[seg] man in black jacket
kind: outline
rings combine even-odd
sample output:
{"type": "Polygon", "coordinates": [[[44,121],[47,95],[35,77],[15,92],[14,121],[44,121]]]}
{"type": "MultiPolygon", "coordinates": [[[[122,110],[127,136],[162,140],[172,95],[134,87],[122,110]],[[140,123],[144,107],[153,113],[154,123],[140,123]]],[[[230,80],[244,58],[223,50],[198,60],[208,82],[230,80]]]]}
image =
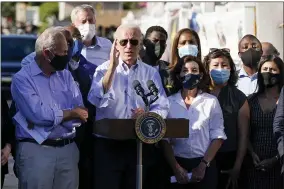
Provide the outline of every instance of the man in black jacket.
{"type": "Polygon", "coordinates": [[[284,143],[284,87],[282,87],[281,93],[279,97],[276,114],[275,114],[273,126],[274,133],[278,144],[278,150],[280,157],[281,162],[282,164],[282,168],[281,172],[283,176],[283,183],[284,181],[284,143]]]}
{"type": "Polygon", "coordinates": [[[13,125],[11,117],[9,113],[9,109],[7,101],[4,95],[2,95],[1,100],[1,188],[2,188],[4,183],[5,175],[8,174],[8,162],[9,156],[11,152],[12,146],[14,149],[15,143],[15,126],[13,125]]]}
{"type": "Polygon", "coordinates": [[[165,51],[167,45],[166,44],[166,40],[167,42],[168,35],[166,31],[163,27],[159,26],[151,26],[151,27],[147,29],[143,43],[145,47],[145,53],[143,57],[141,57],[143,62],[154,67],[159,71],[164,89],[167,95],[168,96],[172,94],[174,89],[172,85],[172,81],[170,77],[168,66],[169,66],[169,63],[160,59],[165,51]]]}

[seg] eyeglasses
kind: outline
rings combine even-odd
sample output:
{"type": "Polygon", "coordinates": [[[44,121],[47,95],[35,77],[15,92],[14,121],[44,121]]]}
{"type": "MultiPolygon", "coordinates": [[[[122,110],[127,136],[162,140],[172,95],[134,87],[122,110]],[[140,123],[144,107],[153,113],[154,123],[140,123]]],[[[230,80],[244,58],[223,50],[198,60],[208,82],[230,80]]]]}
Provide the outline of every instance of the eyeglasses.
{"type": "Polygon", "coordinates": [[[119,44],[122,46],[126,46],[128,42],[132,45],[135,46],[137,46],[139,42],[137,39],[123,39],[119,41],[119,44]]]}
{"type": "Polygon", "coordinates": [[[230,54],[230,49],[228,48],[224,48],[220,49],[216,48],[210,48],[209,53],[213,53],[219,51],[225,53],[230,54]]]}

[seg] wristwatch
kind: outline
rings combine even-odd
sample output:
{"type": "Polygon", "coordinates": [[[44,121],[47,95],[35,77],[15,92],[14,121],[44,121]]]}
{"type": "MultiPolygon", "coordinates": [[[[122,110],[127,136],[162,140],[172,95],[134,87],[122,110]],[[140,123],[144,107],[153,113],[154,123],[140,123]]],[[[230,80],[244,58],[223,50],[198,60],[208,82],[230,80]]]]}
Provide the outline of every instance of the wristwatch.
{"type": "Polygon", "coordinates": [[[207,160],[202,159],[201,162],[205,164],[208,169],[210,166],[210,162],[205,161],[207,160]]]}

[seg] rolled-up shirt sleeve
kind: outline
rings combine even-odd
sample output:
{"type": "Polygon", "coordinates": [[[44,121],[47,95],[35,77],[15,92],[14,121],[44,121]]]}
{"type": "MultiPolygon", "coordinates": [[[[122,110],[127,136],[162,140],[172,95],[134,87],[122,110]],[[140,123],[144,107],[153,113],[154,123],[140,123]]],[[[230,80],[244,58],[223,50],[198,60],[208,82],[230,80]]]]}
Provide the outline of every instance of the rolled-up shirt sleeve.
{"type": "Polygon", "coordinates": [[[158,98],[159,96],[158,100],[151,105],[150,110],[152,112],[154,112],[158,114],[165,119],[166,119],[169,111],[169,101],[163,87],[159,73],[160,72],[156,72],[153,77],[152,79],[156,86],[159,91],[158,98]]]}
{"type": "Polygon", "coordinates": [[[226,135],[224,131],[224,122],[222,110],[219,103],[217,99],[214,99],[214,100],[210,114],[209,126],[209,130],[210,138],[211,141],[215,139],[221,139],[225,140],[227,139],[226,135]]]}
{"type": "Polygon", "coordinates": [[[40,98],[37,94],[33,87],[29,84],[29,82],[26,78],[19,75],[15,75],[12,80],[11,90],[12,96],[18,108],[22,114],[26,117],[28,121],[38,126],[53,127],[60,124],[62,122],[63,116],[63,111],[54,107],[52,108],[43,101],[40,98]]]}
{"type": "Polygon", "coordinates": [[[105,63],[97,67],[97,68],[94,74],[92,83],[91,88],[88,95],[88,101],[92,104],[99,108],[103,108],[108,106],[110,100],[115,100],[115,95],[112,84],[110,88],[105,94],[104,91],[103,86],[102,81],[103,83],[103,78],[107,70],[107,66],[104,65],[106,65],[105,63]]]}

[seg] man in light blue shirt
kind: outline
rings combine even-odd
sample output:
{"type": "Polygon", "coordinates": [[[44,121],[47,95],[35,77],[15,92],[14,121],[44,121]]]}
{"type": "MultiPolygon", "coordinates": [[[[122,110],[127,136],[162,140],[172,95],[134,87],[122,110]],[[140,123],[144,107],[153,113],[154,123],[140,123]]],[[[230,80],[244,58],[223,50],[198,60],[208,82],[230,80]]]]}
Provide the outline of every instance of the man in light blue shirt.
{"type": "Polygon", "coordinates": [[[110,40],[107,39],[102,37],[96,36],[96,19],[95,10],[92,6],[85,4],[84,4],[74,8],[71,13],[71,20],[73,25],[78,28],[83,38],[84,47],[82,50],[81,54],[90,62],[98,66],[105,62],[105,61],[109,60],[109,56],[111,48],[111,44],[110,40]]]}
{"type": "MultiPolygon", "coordinates": [[[[140,28],[134,25],[120,25],[115,34],[115,39],[110,56],[110,60],[99,66],[96,70],[88,97],[88,100],[97,107],[96,112],[96,120],[100,120],[105,118],[114,119],[134,119],[145,111],[145,105],[141,97],[137,95],[132,85],[134,80],[140,81],[142,87],[148,92],[146,82],[151,79],[156,85],[159,91],[159,99],[150,106],[150,112],[156,112],[165,119],[169,109],[169,103],[162,85],[160,76],[158,70],[137,59],[140,45],[142,41],[142,36],[140,28]]],[[[135,189],[136,153],[136,140],[116,140],[96,135],[94,146],[94,188],[99,189],[135,189]]],[[[148,147],[145,144],[144,149],[148,147]]]]}
{"type": "Polygon", "coordinates": [[[76,189],[78,186],[78,168],[79,154],[78,149],[73,139],[76,133],[75,126],[79,126],[81,122],[86,122],[88,117],[88,112],[83,106],[82,96],[69,71],[65,70],[67,64],[69,60],[68,55],[68,48],[66,40],[60,29],[55,27],[45,30],[38,38],[35,45],[36,56],[30,63],[22,68],[19,72],[15,74],[12,80],[11,91],[14,102],[15,100],[17,112],[14,118],[16,126],[16,138],[19,143],[18,146],[16,159],[19,182],[19,188],[34,189],[42,188],[47,189],[59,188],[62,189],[76,189]]]}
{"type": "Polygon", "coordinates": [[[262,46],[260,42],[255,36],[249,34],[247,35],[246,35],[240,40],[238,48],[239,48],[239,55],[242,60],[243,64],[241,69],[239,72],[239,78],[237,84],[238,89],[242,91],[246,96],[248,96],[253,93],[257,92],[257,72],[258,64],[261,58],[263,52],[262,50],[262,46]]]}

